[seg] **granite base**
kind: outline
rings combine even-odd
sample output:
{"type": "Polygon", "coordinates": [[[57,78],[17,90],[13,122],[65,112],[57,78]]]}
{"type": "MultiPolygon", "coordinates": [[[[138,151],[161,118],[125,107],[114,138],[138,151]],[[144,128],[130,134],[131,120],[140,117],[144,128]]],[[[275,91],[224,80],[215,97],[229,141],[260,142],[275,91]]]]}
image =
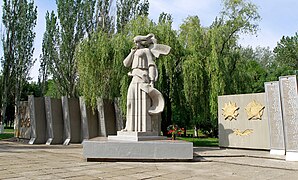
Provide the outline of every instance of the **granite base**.
{"type": "Polygon", "coordinates": [[[94,139],[90,140],[83,141],[83,156],[89,161],[102,161],[117,160],[115,161],[128,160],[135,161],[137,160],[142,161],[151,160],[155,161],[176,160],[193,160],[193,144],[189,142],[182,141],[176,140],[161,140],[139,141],[121,141],[102,139],[94,139]]]}

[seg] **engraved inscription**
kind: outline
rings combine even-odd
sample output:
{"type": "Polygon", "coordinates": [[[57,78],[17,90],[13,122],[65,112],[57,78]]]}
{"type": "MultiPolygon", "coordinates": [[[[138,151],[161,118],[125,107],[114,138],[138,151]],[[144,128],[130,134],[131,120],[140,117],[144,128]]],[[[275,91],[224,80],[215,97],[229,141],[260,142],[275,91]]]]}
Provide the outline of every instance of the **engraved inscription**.
{"type": "Polygon", "coordinates": [[[285,128],[286,142],[287,151],[298,151],[298,102],[297,85],[297,81],[296,76],[288,76],[286,77],[282,77],[280,78],[281,88],[283,116],[285,128]]]}
{"type": "Polygon", "coordinates": [[[285,149],[284,134],[283,122],[282,115],[281,104],[279,87],[279,83],[280,82],[277,81],[273,82],[265,83],[265,87],[266,99],[267,102],[266,107],[268,116],[270,135],[270,141],[271,149],[276,149],[283,150],[285,149]]]}

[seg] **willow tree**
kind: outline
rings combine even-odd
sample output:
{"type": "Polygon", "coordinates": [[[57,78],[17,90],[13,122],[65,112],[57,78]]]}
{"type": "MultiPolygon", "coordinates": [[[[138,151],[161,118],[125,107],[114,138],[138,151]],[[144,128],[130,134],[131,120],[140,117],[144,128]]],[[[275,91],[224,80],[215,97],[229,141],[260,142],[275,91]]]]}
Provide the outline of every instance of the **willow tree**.
{"type": "Polygon", "coordinates": [[[191,123],[201,129],[207,129],[210,123],[210,107],[209,102],[210,90],[210,84],[208,68],[208,58],[212,50],[209,36],[208,29],[201,26],[199,18],[196,16],[192,17],[188,17],[180,27],[179,39],[181,43],[185,49],[185,53],[183,57],[183,63],[182,67],[183,71],[184,93],[187,101],[191,110],[191,123]]]}
{"type": "Polygon", "coordinates": [[[154,33],[157,39],[157,43],[169,45],[171,49],[170,53],[166,56],[161,56],[156,60],[156,64],[158,68],[159,76],[156,86],[160,90],[164,97],[165,101],[165,109],[162,115],[162,130],[165,134],[167,131],[167,126],[174,123],[184,127],[188,124],[189,120],[188,113],[188,107],[184,100],[185,100],[183,89],[182,64],[183,48],[177,38],[177,32],[172,28],[172,24],[173,20],[170,14],[161,13],[157,24],[153,26],[152,33],[154,33]]]}
{"type": "Polygon", "coordinates": [[[188,18],[181,28],[181,34],[180,32],[181,41],[186,48],[187,55],[185,57],[184,65],[183,65],[185,93],[186,97],[192,108],[193,115],[198,121],[202,125],[207,125],[206,130],[216,136],[217,130],[217,99],[218,95],[227,94],[235,92],[235,89],[233,84],[238,77],[236,77],[238,56],[235,56],[234,50],[238,48],[237,41],[241,33],[255,33],[257,29],[257,23],[259,19],[256,6],[251,3],[244,0],[224,0],[223,3],[224,6],[219,18],[216,18],[212,25],[207,28],[201,26],[197,17],[188,18]]]}
{"type": "MultiPolygon", "coordinates": [[[[21,93],[24,85],[28,79],[30,70],[34,63],[33,56],[33,50],[34,52],[33,44],[35,36],[35,32],[33,30],[36,24],[37,14],[37,8],[34,4],[34,1],[20,0],[4,0],[3,5],[3,15],[2,20],[4,27],[5,33],[2,40],[3,44],[4,58],[2,63],[3,71],[3,76],[1,84],[1,88],[3,89],[2,96],[2,104],[1,111],[2,119],[5,120],[6,116],[6,109],[9,102],[8,101],[10,96],[14,97],[14,102],[16,115],[15,122],[19,122],[19,109],[21,97],[21,93]]],[[[15,125],[17,125],[16,134],[18,136],[19,123],[15,125]]]]}

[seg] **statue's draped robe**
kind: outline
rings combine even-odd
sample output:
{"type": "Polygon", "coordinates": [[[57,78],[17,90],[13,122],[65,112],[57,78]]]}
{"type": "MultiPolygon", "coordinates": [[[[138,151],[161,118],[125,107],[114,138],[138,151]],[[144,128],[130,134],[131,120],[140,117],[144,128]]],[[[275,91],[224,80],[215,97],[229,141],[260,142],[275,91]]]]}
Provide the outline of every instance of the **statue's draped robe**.
{"type": "Polygon", "coordinates": [[[148,132],[152,131],[152,126],[151,117],[148,113],[148,111],[151,106],[151,100],[148,95],[146,91],[150,85],[149,86],[150,81],[154,81],[156,76],[156,66],[153,58],[154,58],[152,54],[148,48],[141,48],[143,49],[138,49],[133,53],[130,54],[123,62],[126,67],[131,67],[132,71],[128,74],[133,77],[128,89],[127,100],[127,114],[126,129],[127,131],[148,132]]]}

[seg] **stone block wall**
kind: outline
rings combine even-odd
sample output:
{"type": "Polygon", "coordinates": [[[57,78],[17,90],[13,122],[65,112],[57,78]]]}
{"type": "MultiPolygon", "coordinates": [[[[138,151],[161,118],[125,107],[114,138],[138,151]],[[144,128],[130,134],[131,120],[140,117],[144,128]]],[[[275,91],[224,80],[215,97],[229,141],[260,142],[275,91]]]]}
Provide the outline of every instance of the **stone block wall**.
{"type": "Polygon", "coordinates": [[[265,110],[265,103],[266,105],[265,97],[265,93],[258,93],[254,94],[244,94],[234,95],[218,96],[218,112],[219,134],[219,146],[224,147],[242,148],[259,149],[269,149],[270,145],[269,136],[269,131],[267,113],[265,110]]]}
{"type": "MultiPolygon", "coordinates": [[[[62,99],[59,99],[47,97],[38,97],[28,96],[28,106],[27,110],[30,117],[23,117],[31,123],[29,124],[22,121],[21,123],[26,124],[26,133],[23,133],[26,138],[30,139],[29,144],[41,144],[45,143],[49,145],[52,144],[62,144],[66,145],[70,143],[80,143],[84,140],[100,136],[103,137],[116,134],[116,129],[122,126],[120,122],[119,114],[115,113],[121,113],[119,109],[115,111],[114,102],[106,99],[99,99],[98,110],[93,110],[86,106],[84,99],[62,97],[62,99]],[[116,125],[116,117],[118,118],[116,125]]],[[[26,104],[24,101],[22,104],[26,104]]],[[[21,130],[25,132],[25,129],[21,130]]]]}

